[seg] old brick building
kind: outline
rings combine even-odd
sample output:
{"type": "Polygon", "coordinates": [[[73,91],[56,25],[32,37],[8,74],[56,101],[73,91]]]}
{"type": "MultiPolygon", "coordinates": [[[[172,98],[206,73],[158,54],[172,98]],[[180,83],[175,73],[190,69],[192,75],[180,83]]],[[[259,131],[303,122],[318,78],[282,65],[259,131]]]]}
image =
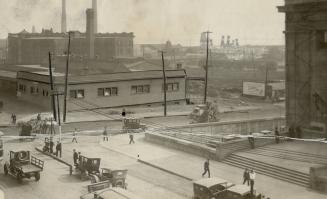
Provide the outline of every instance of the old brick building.
{"type": "MultiPolygon", "coordinates": [[[[133,45],[134,33],[95,33],[94,13],[93,9],[86,9],[87,16],[86,20],[87,22],[86,33],[77,32],[73,32],[71,42],[71,55],[77,57],[101,60],[111,60],[115,58],[124,58],[133,57],[133,45]]],[[[8,36],[8,63],[15,64],[37,64],[48,63],[48,51],[52,52],[57,56],[63,56],[67,51],[68,37],[68,33],[55,33],[52,29],[48,30],[43,29],[41,33],[30,33],[25,30],[14,34],[10,33],[8,36]]]]}
{"type": "Polygon", "coordinates": [[[284,12],[286,15],[285,35],[286,39],[286,98],[287,96],[286,106],[287,122],[289,126],[300,127],[303,133],[302,135],[308,137],[326,137],[327,105],[327,55],[327,0],[285,0],[285,5],[278,8],[280,12],[284,12]]]}

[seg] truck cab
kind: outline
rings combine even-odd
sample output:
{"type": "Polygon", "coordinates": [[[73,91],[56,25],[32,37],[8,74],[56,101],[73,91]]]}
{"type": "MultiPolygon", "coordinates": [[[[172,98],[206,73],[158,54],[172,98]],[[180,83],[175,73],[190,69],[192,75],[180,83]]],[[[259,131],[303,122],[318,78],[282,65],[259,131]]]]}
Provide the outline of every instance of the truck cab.
{"type": "Polygon", "coordinates": [[[233,186],[234,186],[234,184],[229,182],[226,180],[220,178],[214,177],[212,178],[207,178],[198,180],[193,182],[193,185],[194,199],[210,199],[214,198],[216,199],[221,198],[220,196],[222,195],[225,190],[233,186]]]}

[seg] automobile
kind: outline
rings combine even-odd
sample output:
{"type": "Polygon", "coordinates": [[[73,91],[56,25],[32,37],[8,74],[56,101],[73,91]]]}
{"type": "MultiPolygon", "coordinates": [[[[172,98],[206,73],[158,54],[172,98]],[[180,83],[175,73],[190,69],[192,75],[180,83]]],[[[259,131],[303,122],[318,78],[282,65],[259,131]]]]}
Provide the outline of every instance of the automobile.
{"type": "Polygon", "coordinates": [[[89,179],[91,173],[92,174],[100,173],[100,171],[99,171],[101,159],[99,158],[90,158],[80,155],[82,156],[79,156],[78,164],[76,165],[76,169],[80,171],[80,177],[82,180],[86,180],[89,179]]]}
{"type": "Polygon", "coordinates": [[[217,177],[214,177],[210,178],[206,178],[198,180],[193,182],[193,185],[194,199],[206,199],[219,198],[219,197],[224,191],[233,186],[234,186],[234,184],[229,182],[226,180],[217,177]]]}
{"type": "MultiPolygon", "coordinates": [[[[251,194],[250,187],[246,185],[236,185],[227,189],[222,196],[222,198],[220,199],[252,199],[251,194]]],[[[254,199],[257,197],[255,196],[252,198],[254,199]]],[[[255,193],[255,190],[254,191],[255,193]]]]}
{"type": "Polygon", "coordinates": [[[136,118],[124,118],[123,121],[123,125],[122,129],[127,133],[131,131],[134,132],[138,132],[145,131],[146,129],[146,125],[142,124],[141,125],[141,120],[136,118]]]}
{"type": "Polygon", "coordinates": [[[4,163],[4,174],[6,175],[10,175],[14,177],[20,182],[25,178],[29,178],[34,177],[36,181],[40,181],[40,172],[43,171],[44,161],[41,160],[35,157],[30,155],[30,151],[10,151],[9,162],[4,163]]]}
{"type": "Polygon", "coordinates": [[[127,189],[127,185],[126,181],[127,171],[129,170],[115,170],[107,168],[101,168],[101,173],[91,175],[91,183],[96,183],[105,181],[109,181],[113,188],[114,187],[120,187],[126,189],[127,189]]]}

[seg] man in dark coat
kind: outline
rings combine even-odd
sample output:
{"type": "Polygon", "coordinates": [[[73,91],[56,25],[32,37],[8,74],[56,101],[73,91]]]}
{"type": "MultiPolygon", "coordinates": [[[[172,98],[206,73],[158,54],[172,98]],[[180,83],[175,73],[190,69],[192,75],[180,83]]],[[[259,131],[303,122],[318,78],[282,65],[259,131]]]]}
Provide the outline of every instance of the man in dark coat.
{"type": "Polygon", "coordinates": [[[249,180],[250,182],[249,175],[249,170],[247,168],[244,170],[243,177],[243,183],[244,185],[247,181],[247,185],[249,186],[249,180]]]}
{"type": "Polygon", "coordinates": [[[53,154],[53,150],[54,144],[52,137],[50,139],[50,144],[49,142],[50,147],[49,145],[50,149],[50,153],[53,154]]]}
{"type": "Polygon", "coordinates": [[[278,127],[276,127],[275,130],[275,138],[276,144],[278,144],[280,140],[279,136],[280,136],[278,129],[278,127]]]}
{"type": "Polygon", "coordinates": [[[103,141],[108,141],[108,137],[107,126],[105,126],[103,133],[103,141]]]}
{"type": "Polygon", "coordinates": [[[209,159],[207,159],[204,164],[204,173],[202,175],[203,178],[205,174],[208,173],[208,177],[210,178],[210,174],[209,163],[209,159]]]}
{"type": "Polygon", "coordinates": [[[73,157],[74,165],[76,166],[77,165],[78,155],[78,154],[74,148],[73,153],[73,157]]]}
{"type": "Polygon", "coordinates": [[[131,132],[129,136],[130,140],[129,144],[133,144],[132,143],[134,144],[135,143],[134,138],[134,136],[131,132]]]}
{"type": "Polygon", "coordinates": [[[56,147],[56,155],[58,158],[58,154],[61,159],[62,155],[62,146],[60,142],[58,140],[56,147]]]}

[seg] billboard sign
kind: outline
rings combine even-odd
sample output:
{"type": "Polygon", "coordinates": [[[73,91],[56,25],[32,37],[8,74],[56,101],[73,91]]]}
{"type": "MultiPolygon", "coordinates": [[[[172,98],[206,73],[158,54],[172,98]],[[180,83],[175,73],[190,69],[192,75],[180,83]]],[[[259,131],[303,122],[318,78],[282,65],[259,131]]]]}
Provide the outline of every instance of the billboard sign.
{"type": "Polygon", "coordinates": [[[243,82],[243,95],[255,96],[264,97],[265,95],[265,83],[249,82],[243,82]]]}

